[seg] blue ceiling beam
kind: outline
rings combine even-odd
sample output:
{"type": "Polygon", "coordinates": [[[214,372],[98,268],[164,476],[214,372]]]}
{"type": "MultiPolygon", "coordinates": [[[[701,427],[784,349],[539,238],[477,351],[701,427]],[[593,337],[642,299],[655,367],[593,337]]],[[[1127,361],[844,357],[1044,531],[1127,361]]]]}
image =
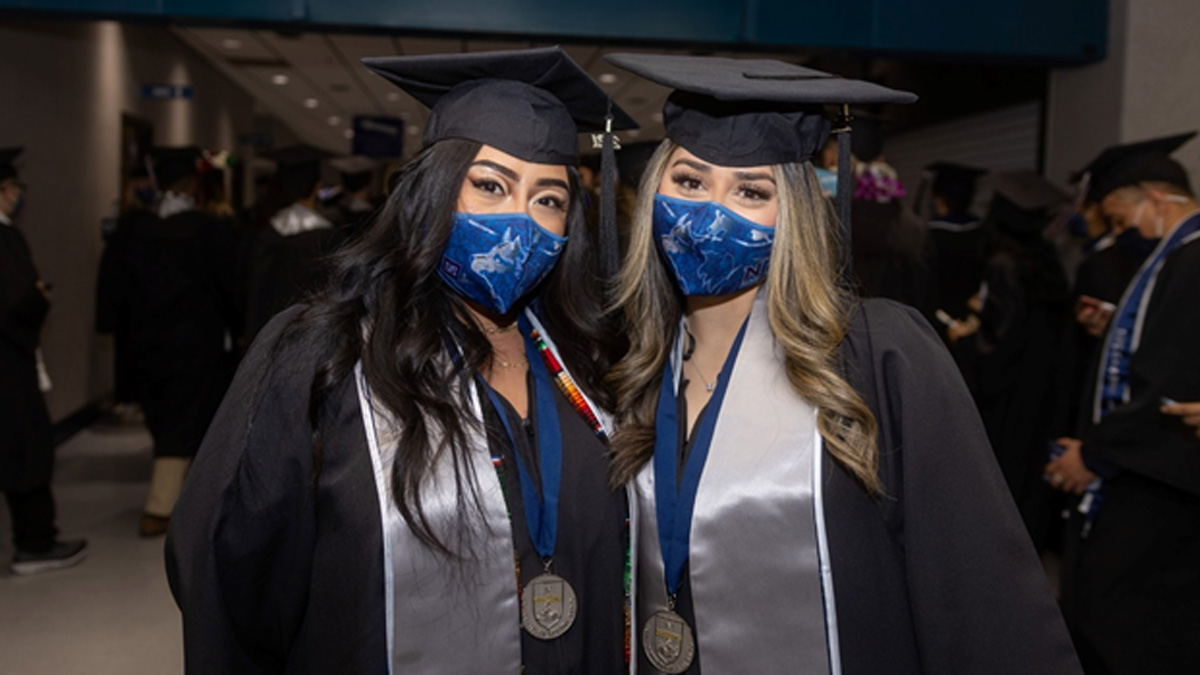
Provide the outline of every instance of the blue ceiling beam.
{"type": "Polygon", "coordinates": [[[668,43],[673,47],[694,45],[781,49],[823,48],[899,56],[1010,61],[1056,65],[1097,61],[1104,57],[1107,39],[1108,3],[1103,0],[597,0],[553,3],[535,0],[0,0],[0,10],[96,17],[282,24],[293,30],[351,29],[380,31],[454,33],[588,41],[668,43]]]}

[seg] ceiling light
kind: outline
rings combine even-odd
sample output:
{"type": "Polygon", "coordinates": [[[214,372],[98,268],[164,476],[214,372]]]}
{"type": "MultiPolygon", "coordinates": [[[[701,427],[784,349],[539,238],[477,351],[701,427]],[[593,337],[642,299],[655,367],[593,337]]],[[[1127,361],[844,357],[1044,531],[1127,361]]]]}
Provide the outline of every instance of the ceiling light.
{"type": "Polygon", "coordinates": [[[304,102],[305,107],[311,109],[317,108],[319,105],[319,101],[314,98],[307,98],[304,102]]]}
{"type": "Polygon", "coordinates": [[[341,124],[341,117],[334,115],[336,116],[330,116],[327,120],[328,124],[332,126],[337,126],[341,124]]]}
{"type": "Polygon", "coordinates": [[[272,76],[271,80],[273,84],[281,86],[288,84],[289,80],[288,74],[279,73],[272,76]]]}
{"type": "Polygon", "coordinates": [[[660,124],[663,120],[663,114],[660,112],[655,112],[652,117],[655,122],[660,122],[660,124]]]}
{"type": "Polygon", "coordinates": [[[223,48],[230,50],[236,50],[241,48],[242,44],[240,40],[233,38],[224,38],[221,43],[223,48]]]}
{"type": "Polygon", "coordinates": [[[618,78],[616,74],[610,73],[605,73],[600,75],[598,79],[600,83],[605,84],[613,84],[617,82],[618,78]]]}
{"type": "Polygon", "coordinates": [[[419,126],[415,125],[411,125],[407,127],[407,133],[410,135],[418,135],[421,130],[419,126]]]}
{"type": "Polygon", "coordinates": [[[348,128],[343,131],[344,137],[349,140],[354,138],[355,133],[353,129],[348,128]]]}
{"type": "Polygon", "coordinates": [[[628,136],[632,138],[636,138],[640,136],[641,130],[639,129],[630,129],[625,132],[628,136]]]}
{"type": "Polygon", "coordinates": [[[390,102],[395,102],[400,100],[400,94],[397,92],[390,92],[384,97],[390,102]]]}

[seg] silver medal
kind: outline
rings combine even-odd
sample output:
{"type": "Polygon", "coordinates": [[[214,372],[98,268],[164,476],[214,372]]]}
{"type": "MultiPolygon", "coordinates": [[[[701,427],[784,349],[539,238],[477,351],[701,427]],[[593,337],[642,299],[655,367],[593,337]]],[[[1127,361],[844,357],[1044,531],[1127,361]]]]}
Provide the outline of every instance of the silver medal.
{"type": "Polygon", "coordinates": [[[561,577],[550,573],[544,573],[531,580],[525,587],[522,594],[522,621],[524,629],[531,635],[542,640],[549,640],[557,638],[567,632],[573,624],[577,613],[576,595],[569,583],[561,577]]]}
{"type": "Polygon", "coordinates": [[[675,675],[685,672],[693,662],[695,654],[695,644],[691,629],[683,618],[673,611],[658,611],[644,625],[642,639],[644,653],[652,666],[666,675],[675,675]]]}

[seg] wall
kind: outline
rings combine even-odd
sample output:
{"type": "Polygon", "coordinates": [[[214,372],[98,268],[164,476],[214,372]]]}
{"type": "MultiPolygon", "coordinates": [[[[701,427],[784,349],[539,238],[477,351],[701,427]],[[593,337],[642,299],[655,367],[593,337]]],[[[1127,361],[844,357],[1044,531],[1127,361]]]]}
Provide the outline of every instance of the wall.
{"type": "Polygon", "coordinates": [[[111,390],[111,343],[93,332],[96,272],[103,246],[100,234],[100,218],[114,214],[119,184],[121,114],[125,113],[146,119],[155,126],[155,143],[167,145],[198,144],[207,147],[233,149],[238,133],[253,128],[252,99],[200,59],[165,28],[101,22],[52,22],[6,21],[0,27],[0,87],[7,105],[0,106],[0,146],[23,145],[27,149],[17,166],[30,190],[19,224],[26,235],[43,278],[54,284],[53,308],[42,336],[43,351],[55,386],[46,399],[56,420],[111,390]],[[190,84],[194,90],[193,100],[141,100],[139,88],[142,83],[190,84]]]}
{"type": "MultiPolygon", "coordinates": [[[[1195,85],[1195,69],[1200,63],[1200,4],[1193,0],[1111,0],[1109,59],[1099,64],[1053,71],[1048,100],[1047,153],[1047,177],[1064,184],[1070,171],[1078,170],[1106,146],[1192,130],[1200,128],[1200,90],[1195,85]]],[[[1175,155],[1193,175],[1200,178],[1200,141],[1190,141],[1175,155]]]]}

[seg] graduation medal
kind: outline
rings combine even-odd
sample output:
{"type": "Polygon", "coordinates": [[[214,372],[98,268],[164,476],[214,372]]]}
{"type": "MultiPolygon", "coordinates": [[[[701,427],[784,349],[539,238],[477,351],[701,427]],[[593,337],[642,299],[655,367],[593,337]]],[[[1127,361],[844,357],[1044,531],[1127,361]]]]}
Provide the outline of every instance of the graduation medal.
{"type": "Polygon", "coordinates": [[[695,644],[691,628],[683,618],[672,610],[656,612],[644,625],[642,637],[643,650],[650,664],[660,671],[669,675],[675,675],[685,672],[693,662],[695,654],[695,644]]]}
{"type": "Polygon", "coordinates": [[[521,596],[522,627],[533,637],[544,640],[556,639],[566,633],[574,623],[578,609],[576,595],[569,582],[551,571],[557,536],[557,520],[563,457],[562,441],[550,375],[540,355],[536,334],[528,320],[523,317],[518,321],[526,340],[526,353],[534,381],[537,418],[537,434],[539,453],[541,457],[541,495],[523,462],[503,407],[494,390],[486,387],[512,444],[528,529],[535,548],[544,562],[544,572],[525,584],[521,596]]]}
{"type": "Polygon", "coordinates": [[[551,640],[559,637],[568,631],[575,621],[577,610],[576,596],[572,587],[565,579],[547,571],[530,581],[523,589],[521,605],[523,627],[530,635],[543,640],[551,640]]]}

